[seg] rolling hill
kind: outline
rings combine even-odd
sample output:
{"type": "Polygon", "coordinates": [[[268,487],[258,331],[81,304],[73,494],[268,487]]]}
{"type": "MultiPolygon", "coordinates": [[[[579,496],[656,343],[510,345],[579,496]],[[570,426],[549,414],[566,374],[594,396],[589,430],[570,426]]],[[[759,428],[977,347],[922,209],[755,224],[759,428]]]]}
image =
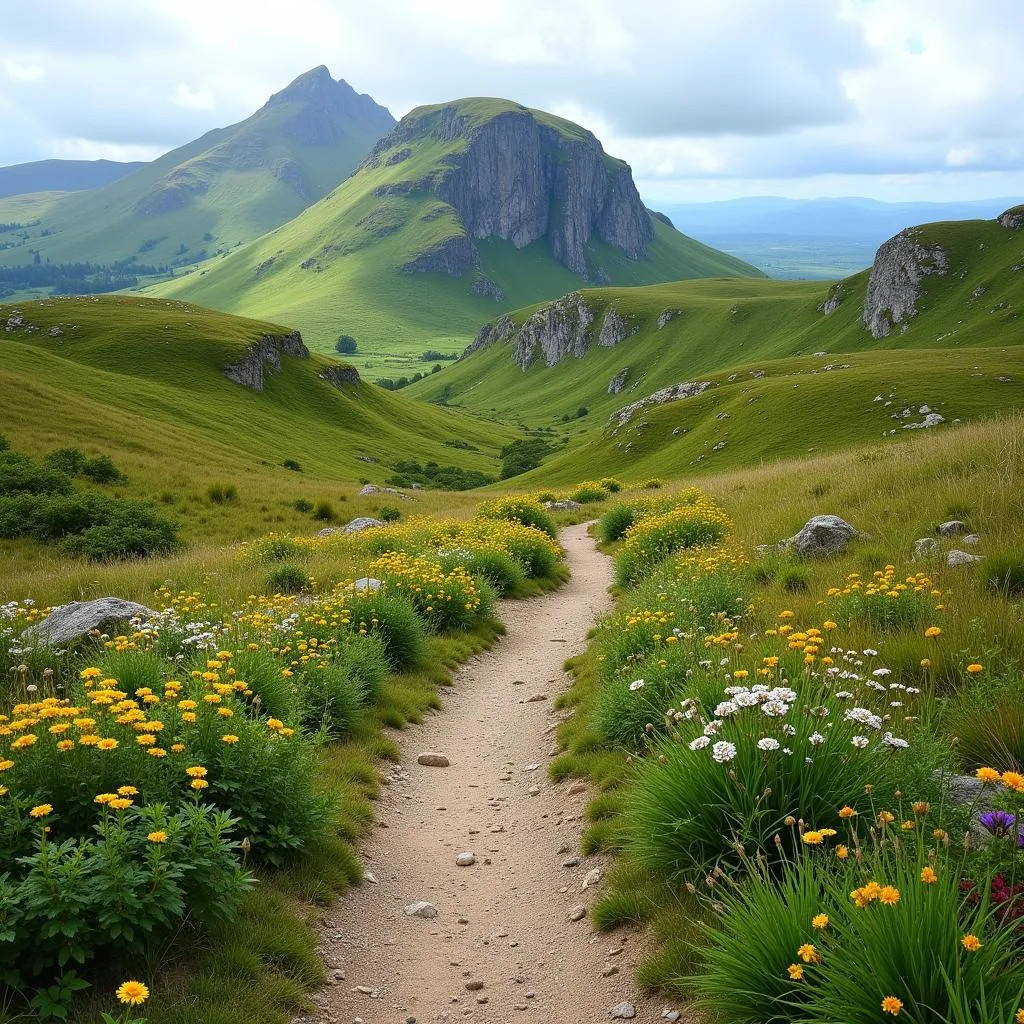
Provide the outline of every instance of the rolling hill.
{"type": "Polygon", "coordinates": [[[145,166],[144,162],[121,162],[106,160],[72,160],[50,159],[0,167],[0,198],[42,192],[69,192],[98,188],[117,180],[145,166]]]}
{"type": "Polygon", "coordinates": [[[345,486],[361,480],[383,483],[398,458],[453,465],[497,475],[499,449],[518,433],[459,412],[416,403],[361,381],[351,366],[308,353],[298,335],[279,325],[235,317],[182,303],[123,296],[98,296],[89,298],[57,298],[0,307],[0,428],[15,448],[37,456],[59,447],[78,446],[89,454],[108,453],[129,477],[126,494],[163,500],[185,523],[190,537],[230,538],[239,527],[250,533],[289,528],[310,531],[309,515],[294,510],[295,499],[338,499],[345,486]],[[208,502],[205,489],[216,482],[236,484],[243,507],[240,512],[208,502]],[[292,459],[302,471],[283,465],[292,459]]]}
{"type": "Polygon", "coordinates": [[[666,219],[643,208],[627,165],[606,154],[594,135],[567,121],[499,99],[469,99],[413,110],[374,150],[350,178],[298,217],[240,251],[156,288],[156,292],[247,315],[272,316],[300,326],[314,348],[330,351],[340,332],[357,338],[356,365],[382,372],[427,350],[460,350],[483,322],[497,311],[555,296],[587,282],[632,285],[705,276],[758,276],[754,268],[680,234],[666,219]]]}
{"type": "MultiPolygon", "coordinates": [[[[249,118],[230,127],[214,130],[105,186],[64,196],[38,216],[39,224],[0,234],[0,243],[17,243],[0,251],[0,267],[32,264],[37,253],[43,261],[109,263],[131,259],[147,265],[180,265],[228,251],[291,219],[338,184],[395,123],[388,111],[341,80],[335,82],[324,66],[300,76],[249,118]]],[[[0,199],[0,223],[20,222],[4,200],[0,199]]]]}
{"type": "Polygon", "coordinates": [[[535,427],[560,426],[574,439],[568,452],[530,475],[539,481],[579,479],[581,464],[606,472],[687,473],[836,448],[880,437],[926,419],[923,406],[950,422],[992,414],[1024,404],[1024,207],[993,220],[931,224],[901,233],[880,247],[872,270],[832,284],[744,279],[682,282],[639,288],[584,289],[551,303],[528,307],[487,324],[462,360],[408,390],[415,397],[459,405],[478,414],[535,427]],[[618,414],[636,403],[643,403],[627,416],[618,414]]]}

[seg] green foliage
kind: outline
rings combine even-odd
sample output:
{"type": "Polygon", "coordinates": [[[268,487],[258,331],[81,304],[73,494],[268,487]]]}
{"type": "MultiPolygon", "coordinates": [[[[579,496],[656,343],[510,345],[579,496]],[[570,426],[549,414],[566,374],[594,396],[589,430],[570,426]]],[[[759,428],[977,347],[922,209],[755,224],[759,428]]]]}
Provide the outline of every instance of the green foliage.
{"type": "Polygon", "coordinates": [[[478,508],[477,515],[484,518],[513,521],[540,530],[554,539],[557,535],[557,527],[551,515],[537,500],[523,496],[514,495],[482,503],[478,508]]]}
{"type": "Polygon", "coordinates": [[[296,459],[290,458],[285,458],[282,463],[283,467],[292,471],[301,473],[303,471],[300,463],[296,459]]]}
{"type": "Polygon", "coordinates": [[[455,491],[466,490],[487,485],[494,482],[493,477],[477,470],[468,470],[457,466],[441,465],[432,461],[422,465],[414,460],[401,460],[394,465],[395,472],[385,481],[390,485],[398,487],[411,487],[416,484],[421,487],[455,491]]]}
{"type": "Polygon", "coordinates": [[[599,484],[585,483],[579,485],[571,491],[569,496],[571,500],[584,504],[594,503],[606,500],[610,495],[610,491],[599,484]]]}
{"type": "Polygon", "coordinates": [[[62,545],[70,554],[101,562],[171,553],[178,545],[178,531],[175,524],[154,512],[147,503],[119,499],[102,522],[92,526],[82,532],[67,536],[62,545]]]}
{"type": "Polygon", "coordinates": [[[348,602],[353,624],[360,634],[365,633],[378,638],[383,644],[388,661],[393,671],[400,672],[412,670],[423,662],[427,648],[427,637],[426,630],[411,600],[404,596],[388,592],[387,588],[382,588],[375,593],[367,592],[356,594],[348,602]]]}
{"type": "Polygon", "coordinates": [[[311,512],[315,505],[309,500],[300,498],[295,500],[292,506],[297,513],[304,514],[311,512]]]}
{"type": "Polygon", "coordinates": [[[69,477],[74,477],[81,474],[85,460],[85,456],[78,448],[70,447],[64,447],[49,452],[43,459],[44,465],[69,477]]]}
{"type": "Polygon", "coordinates": [[[956,753],[968,771],[983,766],[995,766],[1003,770],[1024,770],[1024,687],[1015,672],[1011,670],[1006,676],[977,679],[962,687],[950,698],[942,720],[942,731],[948,738],[957,740],[956,753]]]}
{"type": "Polygon", "coordinates": [[[236,485],[219,482],[214,482],[207,487],[207,497],[211,503],[219,505],[236,503],[239,497],[236,485]]]}
{"type": "Polygon", "coordinates": [[[354,354],[357,350],[357,344],[356,339],[349,335],[343,334],[337,340],[335,344],[335,351],[343,355],[347,355],[354,354]]]}
{"type": "Polygon", "coordinates": [[[350,737],[359,720],[363,699],[363,689],[361,683],[344,663],[323,664],[305,673],[299,699],[299,720],[306,731],[319,734],[331,740],[344,740],[350,737]]]}
{"type": "Polygon", "coordinates": [[[659,489],[664,486],[664,481],[658,477],[647,479],[640,486],[645,489],[659,489]]]}
{"type": "Polygon", "coordinates": [[[294,562],[303,561],[309,558],[310,550],[308,546],[299,542],[289,535],[281,534],[271,534],[248,545],[245,550],[246,558],[258,564],[286,561],[294,562]]]}
{"type": "Polygon", "coordinates": [[[332,521],[337,517],[332,503],[328,500],[322,499],[315,501],[312,512],[312,515],[315,520],[322,521],[332,521]]]}
{"type": "Polygon", "coordinates": [[[613,477],[606,477],[599,480],[600,486],[604,488],[611,493],[617,493],[622,490],[622,483],[617,479],[613,477]]]}
{"type": "Polygon", "coordinates": [[[1009,598],[1018,598],[1024,595],[1024,556],[1017,553],[999,553],[990,555],[985,560],[983,571],[986,584],[991,591],[1004,595],[1009,598]]]}
{"type": "Polygon", "coordinates": [[[285,666],[278,657],[261,647],[255,650],[243,649],[233,656],[231,664],[236,673],[236,679],[244,682],[253,695],[249,703],[263,716],[288,721],[292,720],[295,703],[295,685],[283,673],[285,666]]]}
{"type": "Polygon", "coordinates": [[[84,460],[80,469],[81,474],[98,484],[109,484],[123,482],[126,478],[108,455],[100,455],[93,458],[84,460]]]}
{"type": "Polygon", "coordinates": [[[309,577],[300,565],[286,562],[277,565],[266,573],[266,588],[269,593],[291,594],[298,593],[307,588],[309,584],[309,577]]]}
{"type": "Polygon", "coordinates": [[[501,479],[508,479],[522,474],[539,466],[545,457],[555,449],[545,438],[533,437],[524,439],[518,439],[504,446],[501,450],[501,479]]]}
{"type": "Polygon", "coordinates": [[[384,505],[377,508],[376,518],[386,523],[391,523],[396,522],[401,519],[402,513],[398,507],[391,505],[384,505]]]}
{"type": "Polygon", "coordinates": [[[526,581],[527,573],[518,559],[502,551],[484,549],[469,551],[456,551],[445,553],[440,556],[441,565],[448,571],[458,564],[467,570],[472,576],[485,579],[492,585],[499,596],[503,597],[517,592],[526,581]]]}

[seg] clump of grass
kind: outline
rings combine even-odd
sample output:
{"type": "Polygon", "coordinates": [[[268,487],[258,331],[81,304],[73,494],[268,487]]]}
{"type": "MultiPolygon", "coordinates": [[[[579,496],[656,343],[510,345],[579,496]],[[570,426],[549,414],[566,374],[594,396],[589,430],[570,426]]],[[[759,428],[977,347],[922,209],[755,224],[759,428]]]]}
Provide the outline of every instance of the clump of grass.
{"type": "Polygon", "coordinates": [[[400,509],[392,505],[383,505],[377,508],[377,518],[386,523],[391,523],[396,522],[401,519],[402,514],[400,509]]]}
{"type": "Polygon", "coordinates": [[[315,502],[312,511],[313,518],[318,521],[334,521],[336,517],[334,508],[331,502],[325,499],[321,499],[315,502]]]}
{"type": "Polygon", "coordinates": [[[206,492],[208,500],[212,503],[217,505],[232,504],[237,503],[239,499],[239,495],[236,485],[219,482],[214,482],[209,485],[206,492]]]}
{"type": "Polygon", "coordinates": [[[306,589],[309,584],[309,577],[301,567],[293,563],[282,563],[269,571],[265,578],[266,588],[269,593],[290,594],[298,593],[306,589]]]}
{"type": "Polygon", "coordinates": [[[1024,595],[1024,555],[1015,553],[997,553],[987,557],[982,568],[987,588],[994,593],[1010,598],[1018,598],[1024,595]]]}

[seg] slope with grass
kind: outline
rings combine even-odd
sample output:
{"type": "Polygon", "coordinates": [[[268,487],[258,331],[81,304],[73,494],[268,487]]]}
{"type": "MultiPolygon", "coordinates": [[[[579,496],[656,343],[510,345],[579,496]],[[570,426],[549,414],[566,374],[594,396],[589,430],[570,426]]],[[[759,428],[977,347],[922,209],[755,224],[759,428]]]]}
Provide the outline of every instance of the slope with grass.
{"type": "Polygon", "coordinates": [[[73,160],[50,159],[0,167],[0,198],[33,193],[61,191],[65,192],[85,190],[101,187],[142,168],[144,162],[122,162],[107,160],[73,160]]]}
{"type": "MultiPolygon", "coordinates": [[[[38,455],[68,445],[111,456],[130,481],[117,490],[133,497],[159,498],[184,526],[186,540],[231,541],[269,529],[311,530],[310,516],[294,509],[295,500],[330,500],[335,511],[326,520],[345,514],[338,504],[359,480],[383,483],[396,459],[431,461],[497,475],[497,452],[515,433],[457,412],[414,403],[361,381],[338,360],[288,354],[287,328],[164,300],[105,295],[88,299],[51,299],[14,306],[0,304],[0,429],[15,449],[38,455]],[[280,339],[280,373],[264,363],[263,390],[256,392],[226,377],[223,368],[243,362],[251,347],[264,337],[280,339]],[[238,497],[218,496],[215,486],[234,486],[238,497]]],[[[16,548],[11,556],[19,564],[30,564],[39,551],[16,548]]],[[[351,514],[368,514],[373,508],[366,502],[351,514]]],[[[421,511],[431,506],[425,494],[416,505],[421,511]]]]}
{"type": "MultiPolygon", "coordinates": [[[[32,264],[35,254],[54,263],[89,261],[103,263],[135,259],[147,265],[192,263],[204,256],[227,252],[290,219],[328,192],[351,171],[395,121],[387,110],[320,67],[299,77],[245,121],[206,134],[104,187],[65,196],[44,212],[15,247],[0,251],[0,266],[32,264]]],[[[14,206],[0,199],[0,223],[19,220],[14,206]]]]}
{"type": "Polygon", "coordinates": [[[627,165],[605,154],[597,138],[575,124],[504,100],[470,99],[413,110],[375,149],[358,170],[336,190],[293,221],[223,261],[197,269],[187,277],[158,286],[158,292],[249,315],[272,316],[297,324],[315,349],[330,350],[340,332],[357,338],[357,366],[385,370],[388,357],[413,358],[426,349],[458,351],[493,312],[556,296],[591,279],[630,285],[690,277],[756,275],[755,269],[690,239],[642,206],[627,165]]]}

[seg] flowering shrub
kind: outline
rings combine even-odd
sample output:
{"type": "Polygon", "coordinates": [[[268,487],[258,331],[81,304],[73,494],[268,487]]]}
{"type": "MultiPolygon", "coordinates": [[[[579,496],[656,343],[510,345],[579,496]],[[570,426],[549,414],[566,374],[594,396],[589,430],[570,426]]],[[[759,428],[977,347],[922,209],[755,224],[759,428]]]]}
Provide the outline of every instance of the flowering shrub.
{"type": "Polygon", "coordinates": [[[587,481],[576,485],[569,495],[570,500],[583,504],[594,503],[606,500],[612,494],[611,489],[596,481],[587,481]]]}
{"type": "Polygon", "coordinates": [[[537,500],[524,496],[509,496],[482,503],[478,509],[477,516],[486,519],[511,520],[519,522],[523,525],[535,527],[552,537],[556,536],[557,530],[553,519],[546,509],[537,500]]]}
{"type": "Polygon", "coordinates": [[[882,570],[875,570],[870,580],[865,580],[856,572],[848,575],[842,587],[832,587],[827,592],[833,616],[841,622],[852,622],[887,632],[916,627],[930,620],[937,608],[941,611],[942,592],[936,588],[931,578],[925,573],[913,574],[897,581],[895,566],[888,565],[882,570]]]}

